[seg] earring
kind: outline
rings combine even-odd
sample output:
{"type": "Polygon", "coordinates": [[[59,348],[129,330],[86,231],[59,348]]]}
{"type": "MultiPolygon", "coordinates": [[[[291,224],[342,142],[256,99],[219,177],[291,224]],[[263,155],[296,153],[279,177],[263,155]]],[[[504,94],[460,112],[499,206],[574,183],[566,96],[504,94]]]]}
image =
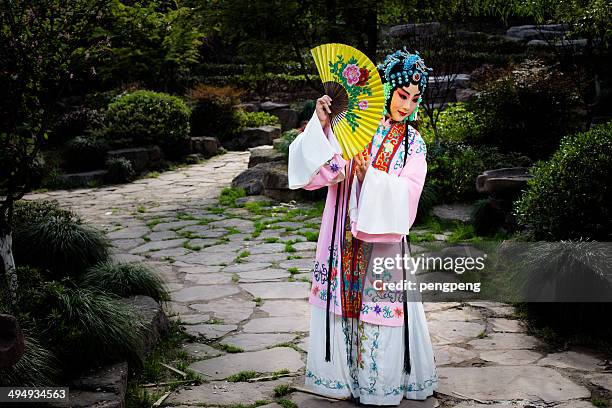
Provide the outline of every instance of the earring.
{"type": "Polygon", "coordinates": [[[388,82],[387,82],[383,84],[383,90],[385,101],[383,112],[383,116],[384,116],[388,113],[387,108],[387,104],[390,97],[392,85],[388,82]]]}
{"type": "Polygon", "coordinates": [[[412,121],[416,121],[418,117],[417,116],[419,108],[419,106],[418,104],[413,112],[406,120],[412,121]]]}

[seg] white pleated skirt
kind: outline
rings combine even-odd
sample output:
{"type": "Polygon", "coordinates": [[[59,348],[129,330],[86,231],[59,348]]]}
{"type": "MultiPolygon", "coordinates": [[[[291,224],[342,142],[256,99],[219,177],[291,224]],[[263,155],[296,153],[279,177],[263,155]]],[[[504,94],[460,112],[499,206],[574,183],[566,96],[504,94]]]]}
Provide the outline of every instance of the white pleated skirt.
{"type": "Polygon", "coordinates": [[[437,388],[438,381],[432,347],[422,302],[409,302],[408,307],[411,372],[409,376],[403,372],[404,338],[403,327],[384,326],[361,322],[357,325],[356,319],[348,319],[348,323],[343,323],[342,317],[330,313],[330,338],[331,362],[325,362],[326,310],[312,305],[305,386],[319,395],[338,398],[358,398],[361,404],[393,406],[401,404],[402,398],[423,400],[432,395],[437,388]],[[360,361],[349,363],[347,356],[350,351],[349,338],[351,331],[354,339],[359,336],[360,361]]]}

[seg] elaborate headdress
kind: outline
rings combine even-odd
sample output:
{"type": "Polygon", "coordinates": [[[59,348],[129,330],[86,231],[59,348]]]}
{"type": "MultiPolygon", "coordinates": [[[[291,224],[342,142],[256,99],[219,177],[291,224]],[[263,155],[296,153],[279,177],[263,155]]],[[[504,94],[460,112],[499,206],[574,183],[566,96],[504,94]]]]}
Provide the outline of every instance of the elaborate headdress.
{"type": "MultiPolygon", "coordinates": [[[[417,51],[413,54],[409,53],[404,45],[404,50],[398,50],[393,53],[386,56],[384,62],[377,65],[379,71],[382,79],[385,96],[385,108],[382,115],[389,113],[391,96],[396,88],[413,84],[417,84],[422,96],[427,85],[429,72],[433,69],[426,67],[424,62],[417,51]]],[[[419,105],[422,100],[421,96],[415,109],[411,115],[404,119],[404,121],[410,120],[411,121],[416,120],[419,105]]]]}

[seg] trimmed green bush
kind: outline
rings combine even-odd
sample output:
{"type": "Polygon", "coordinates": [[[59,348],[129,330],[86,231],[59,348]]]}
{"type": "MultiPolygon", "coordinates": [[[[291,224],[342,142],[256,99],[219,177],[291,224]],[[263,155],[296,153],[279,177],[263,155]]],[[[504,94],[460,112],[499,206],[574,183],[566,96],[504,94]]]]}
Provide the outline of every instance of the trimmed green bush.
{"type": "Polygon", "coordinates": [[[588,131],[564,137],[559,148],[548,162],[539,162],[533,171],[534,177],[528,183],[528,188],[515,206],[515,211],[518,221],[534,231],[536,239],[545,240],[554,240],[588,238],[604,241],[609,241],[612,236],[612,211],[610,205],[612,201],[612,187],[609,181],[612,170],[612,122],[597,126],[588,131]]]}
{"type": "Polygon", "coordinates": [[[131,162],[127,159],[120,157],[112,158],[106,161],[106,166],[107,172],[105,176],[105,180],[110,183],[125,183],[135,180],[136,175],[131,162]]]}
{"type": "Polygon", "coordinates": [[[279,124],[279,118],[273,115],[266,112],[246,112],[238,109],[237,113],[240,120],[240,128],[253,127],[258,127],[266,125],[274,125],[279,124]]]}
{"type": "Polygon", "coordinates": [[[66,167],[71,170],[80,171],[95,170],[103,167],[108,145],[101,139],[88,136],[78,136],[66,143],[64,151],[64,155],[66,162],[66,167]]]}
{"type": "Polygon", "coordinates": [[[457,142],[471,142],[474,135],[479,134],[478,123],[473,112],[469,111],[464,103],[451,103],[444,110],[440,112],[437,124],[439,134],[441,139],[457,142]]]}
{"type": "Polygon", "coordinates": [[[162,301],[169,300],[169,295],[164,286],[162,278],[154,271],[144,264],[138,263],[116,263],[112,261],[105,261],[88,269],[81,279],[81,284],[86,287],[93,288],[118,295],[123,297],[137,295],[142,295],[149,296],[158,301],[162,301]]]}
{"type": "Polygon", "coordinates": [[[170,157],[176,157],[190,135],[190,127],[189,120],[191,112],[186,103],[178,97],[167,94],[144,90],[139,90],[134,92],[117,97],[115,101],[109,104],[106,115],[107,137],[114,139],[131,139],[136,145],[159,145],[170,157]]]}
{"type": "Polygon", "coordinates": [[[241,91],[229,86],[219,87],[210,85],[200,84],[187,93],[186,97],[192,109],[191,122],[191,131],[193,136],[214,136],[218,138],[221,143],[231,138],[238,133],[241,127],[241,117],[239,111],[236,107],[240,100],[241,91]]]}
{"type": "Polygon", "coordinates": [[[581,102],[575,81],[552,68],[544,66],[539,61],[527,61],[509,74],[488,84],[467,106],[474,114],[479,124],[478,133],[473,139],[479,143],[497,146],[504,152],[515,151],[520,152],[534,159],[546,159],[556,150],[562,136],[578,131],[582,126],[580,113],[581,102]]]}

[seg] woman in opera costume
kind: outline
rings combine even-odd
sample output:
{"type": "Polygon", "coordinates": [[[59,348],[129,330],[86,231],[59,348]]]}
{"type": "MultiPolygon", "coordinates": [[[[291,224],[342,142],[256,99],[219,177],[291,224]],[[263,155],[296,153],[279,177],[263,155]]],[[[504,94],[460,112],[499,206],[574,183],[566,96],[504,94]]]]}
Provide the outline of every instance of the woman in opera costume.
{"type": "Polygon", "coordinates": [[[438,382],[432,347],[423,306],[412,290],[384,290],[382,283],[417,278],[406,259],[407,236],[416,216],[419,200],[427,173],[426,147],[414,123],[431,68],[427,68],[418,53],[412,54],[403,49],[390,54],[378,66],[385,92],[385,109],[379,125],[369,144],[349,161],[342,157],[340,146],[330,126],[331,99],[327,94],[317,100],[316,109],[305,130],[290,144],[288,170],[290,188],[312,190],[327,186],[328,190],[317,247],[309,299],[312,306],[306,376],[306,386],[317,394],[335,398],[350,398],[357,404],[380,405],[400,405],[402,398],[423,400],[432,395],[438,382]],[[380,265],[382,258],[392,258],[396,263],[380,265]]]}

